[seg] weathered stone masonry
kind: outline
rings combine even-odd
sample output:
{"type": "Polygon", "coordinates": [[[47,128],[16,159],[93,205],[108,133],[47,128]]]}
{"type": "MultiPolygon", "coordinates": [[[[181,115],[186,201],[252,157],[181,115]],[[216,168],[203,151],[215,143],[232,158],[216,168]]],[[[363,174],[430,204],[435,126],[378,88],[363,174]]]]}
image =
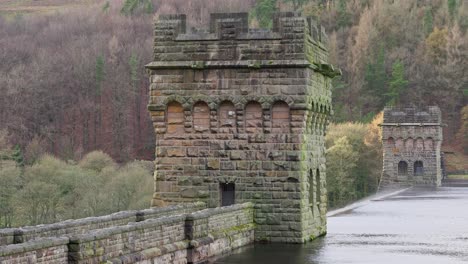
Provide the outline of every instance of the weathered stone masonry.
{"type": "MultiPolygon", "coordinates": [[[[153,264],[167,264],[204,263],[212,257],[252,243],[254,239],[253,203],[245,203],[219,208],[204,209],[193,213],[183,213],[179,210],[173,210],[173,215],[166,215],[137,222],[132,222],[121,225],[117,224],[96,230],[88,230],[84,232],[69,233],[61,237],[56,237],[57,233],[48,233],[49,237],[38,237],[23,243],[0,246],[0,264],[27,264],[31,263],[58,264],[66,263],[77,264],[95,264],[108,263],[121,264],[130,263],[153,264]]],[[[170,207],[165,212],[176,208],[170,207]]]]}
{"type": "Polygon", "coordinates": [[[383,154],[383,170],[382,179],[380,185],[381,188],[388,188],[418,185],[440,186],[442,177],[441,166],[441,160],[442,128],[441,113],[438,107],[433,106],[426,109],[417,109],[412,107],[402,108],[384,108],[384,118],[382,126],[383,154]]]}
{"type": "Polygon", "coordinates": [[[293,13],[280,13],[275,16],[272,31],[248,29],[247,13],[212,14],[209,31],[186,31],[186,15],[161,15],[155,24],[154,61],[147,65],[151,78],[149,109],[156,134],[156,160],[154,206],[199,200],[207,203],[209,207],[250,201],[255,203],[256,240],[301,243],[326,232],[326,203],[324,141],[325,130],[331,110],[331,78],[340,73],[328,63],[327,38],[322,28],[313,21],[293,13]]]}

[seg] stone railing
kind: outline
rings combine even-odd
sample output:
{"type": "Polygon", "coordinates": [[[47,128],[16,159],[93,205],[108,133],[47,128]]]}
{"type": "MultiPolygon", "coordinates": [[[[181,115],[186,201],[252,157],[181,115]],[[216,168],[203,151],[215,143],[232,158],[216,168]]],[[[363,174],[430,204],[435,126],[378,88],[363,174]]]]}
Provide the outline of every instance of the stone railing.
{"type": "Polygon", "coordinates": [[[22,244],[0,247],[0,263],[101,263],[198,263],[206,260],[214,256],[254,242],[254,236],[253,203],[244,203],[221,208],[207,209],[192,213],[160,217],[113,227],[90,231],[84,234],[73,235],[68,238],[45,238],[35,241],[30,241],[22,244]]]}
{"type": "Polygon", "coordinates": [[[205,204],[201,202],[188,203],[159,208],[153,208],[137,211],[123,211],[108,215],[97,217],[91,217],[80,219],[68,220],[56,223],[34,226],[30,226],[19,228],[11,228],[0,230],[0,246],[5,245],[23,243],[35,239],[47,237],[57,237],[68,236],[86,233],[93,230],[125,225],[131,222],[138,222],[153,218],[158,218],[164,216],[190,213],[196,211],[206,208],[205,204]]]}
{"type": "Polygon", "coordinates": [[[0,263],[5,264],[30,263],[43,264],[57,264],[68,263],[68,248],[69,238],[45,238],[38,241],[31,241],[20,244],[16,244],[0,247],[0,263]]]}
{"type": "Polygon", "coordinates": [[[254,211],[252,203],[245,203],[231,206],[204,210],[188,215],[186,221],[187,235],[190,240],[189,251],[189,255],[193,263],[197,263],[214,256],[222,254],[251,243],[255,240],[254,233],[255,226],[254,221],[254,211]]]}

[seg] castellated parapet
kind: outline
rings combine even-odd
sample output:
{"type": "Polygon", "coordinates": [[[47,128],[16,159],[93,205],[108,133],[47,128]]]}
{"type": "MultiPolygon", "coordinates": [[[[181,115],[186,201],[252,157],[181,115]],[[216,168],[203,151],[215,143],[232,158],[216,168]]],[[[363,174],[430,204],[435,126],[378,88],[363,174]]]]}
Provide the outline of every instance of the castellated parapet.
{"type": "Polygon", "coordinates": [[[331,79],[340,72],[328,63],[327,38],[323,29],[310,19],[302,17],[295,13],[278,13],[274,18],[272,30],[248,29],[248,13],[211,14],[209,30],[186,30],[186,15],[160,15],[155,24],[154,58],[147,66],[150,76],[150,100],[148,106],[156,133],[155,188],[153,206],[196,201],[204,201],[211,207],[248,202],[255,202],[255,239],[276,242],[303,243],[326,232],[326,191],[324,135],[331,109],[331,79]]]}
{"type": "Polygon", "coordinates": [[[431,186],[440,186],[442,177],[441,164],[442,125],[440,109],[434,105],[425,109],[418,109],[413,107],[403,108],[384,108],[384,118],[382,126],[383,154],[383,171],[381,183],[381,188],[388,188],[420,185],[431,186]]]}

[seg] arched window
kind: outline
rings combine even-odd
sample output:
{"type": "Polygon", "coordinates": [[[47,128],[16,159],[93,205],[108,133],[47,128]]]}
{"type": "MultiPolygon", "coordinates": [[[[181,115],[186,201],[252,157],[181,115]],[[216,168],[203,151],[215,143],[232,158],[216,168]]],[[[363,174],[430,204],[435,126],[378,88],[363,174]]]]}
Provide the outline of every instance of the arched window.
{"type": "Polygon", "coordinates": [[[210,110],[208,106],[205,102],[198,102],[194,105],[193,110],[193,126],[195,131],[198,132],[204,132],[210,129],[210,110]]]}
{"type": "Polygon", "coordinates": [[[235,107],[233,103],[228,101],[225,101],[220,104],[219,111],[219,115],[218,119],[219,123],[219,132],[222,133],[236,132],[236,114],[235,107]]]}
{"type": "Polygon", "coordinates": [[[168,104],[167,109],[167,133],[174,134],[179,134],[184,133],[184,112],[183,108],[181,104],[177,102],[172,102],[168,104]]]}
{"type": "Polygon", "coordinates": [[[415,142],[415,150],[418,151],[423,151],[424,149],[424,142],[422,138],[418,137],[415,142]]]}
{"type": "Polygon", "coordinates": [[[411,151],[413,150],[413,146],[414,142],[413,138],[409,138],[405,140],[405,147],[406,151],[411,151]]]}
{"type": "Polygon", "coordinates": [[[430,150],[428,151],[434,150],[434,146],[433,139],[431,138],[426,138],[424,141],[424,149],[426,150],[430,150]]]}
{"type": "Polygon", "coordinates": [[[423,162],[421,161],[416,161],[414,164],[414,175],[416,176],[420,176],[424,175],[424,171],[423,162]]]}
{"type": "Polygon", "coordinates": [[[407,175],[408,173],[408,166],[407,162],[403,161],[400,161],[398,164],[398,175],[407,175]]]}
{"type": "Polygon", "coordinates": [[[280,101],[275,103],[274,103],[272,107],[272,133],[289,133],[290,131],[290,116],[289,105],[284,102],[280,101]]]}
{"type": "Polygon", "coordinates": [[[396,141],[396,145],[395,143],[397,149],[400,151],[402,151],[404,148],[404,140],[402,138],[398,138],[396,141]]]}
{"type": "Polygon", "coordinates": [[[316,194],[316,199],[317,205],[319,205],[321,201],[321,187],[320,172],[318,168],[316,171],[315,179],[316,185],[316,191],[315,196],[316,194]]]}
{"type": "Polygon", "coordinates": [[[395,148],[395,140],[391,137],[390,137],[387,139],[387,143],[388,147],[392,149],[395,148]]]}
{"type": "Polygon", "coordinates": [[[263,131],[263,119],[262,108],[260,104],[256,102],[250,102],[246,105],[245,112],[245,131],[248,133],[262,133],[263,131]]]}
{"type": "Polygon", "coordinates": [[[309,171],[309,178],[308,176],[309,184],[309,205],[311,206],[313,205],[314,193],[314,178],[313,171],[311,168],[309,171]]]}

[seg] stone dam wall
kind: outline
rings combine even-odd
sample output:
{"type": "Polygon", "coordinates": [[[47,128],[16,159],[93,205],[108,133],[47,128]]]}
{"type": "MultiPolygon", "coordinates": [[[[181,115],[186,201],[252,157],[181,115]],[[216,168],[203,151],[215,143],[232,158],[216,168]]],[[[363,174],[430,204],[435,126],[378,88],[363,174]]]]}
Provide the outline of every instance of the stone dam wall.
{"type": "MultiPolygon", "coordinates": [[[[228,252],[236,248],[252,243],[254,239],[254,211],[252,202],[224,207],[205,209],[190,213],[177,212],[172,214],[130,223],[93,230],[77,234],[68,234],[62,237],[39,237],[20,244],[12,244],[0,247],[0,264],[35,263],[129,263],[201,263],[214,256],[228,252]]],[[[192,204],[194,209],[201,204],[192,204]]]]}
{"type": "Polygon", "coordinates": [[[114,213],[109,215],[79,219],[68,220],[56,223],[33,226],[29,226],[18,228],[14,228],[0,229],[0,246],[12,244],[17,244],[41,238],[66,236],[89,233],[89,231],[111,227],[125,225],[131,222],[138,222],[153,218],[158,218],[164,216],[188,213],[204,209],[207,206],[202,202],[195,202],[181,204],[159,208],[153,208],[136,211],[125,211],[114,213]]]}

